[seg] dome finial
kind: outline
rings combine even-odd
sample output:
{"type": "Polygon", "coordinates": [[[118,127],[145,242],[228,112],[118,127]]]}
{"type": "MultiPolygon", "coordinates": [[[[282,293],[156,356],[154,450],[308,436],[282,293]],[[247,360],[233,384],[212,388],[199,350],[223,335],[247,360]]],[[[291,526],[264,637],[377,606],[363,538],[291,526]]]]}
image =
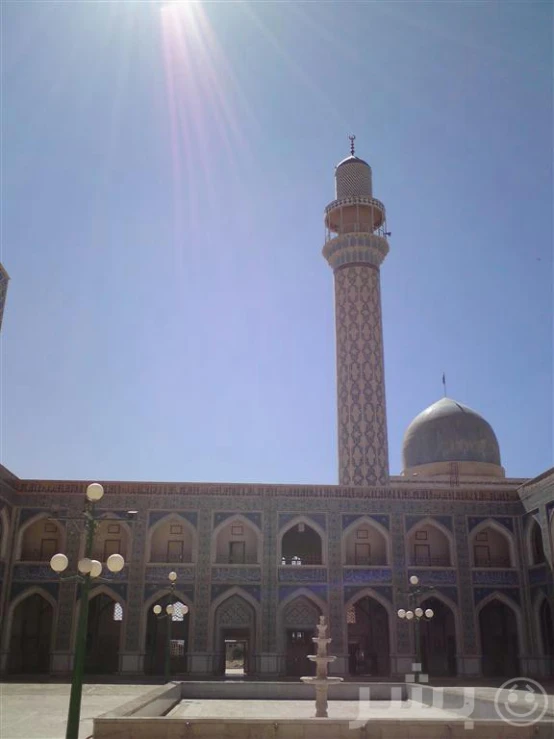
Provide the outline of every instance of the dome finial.
{"type": "Polygon", "coordinates": [[[350,141],[350,145],[351,155],[354,156],[355,154],[355,147],[354,142],[356,138],[356,136],[352,134],[348,136],[348,137],[350,141]]]}
{"type": "Polygon", "coordinates": [[[445,372],[443,372],[442,377],[442,381],[444,393],[444,397],[446,398],[447,397],[446,380],[446,376],[445,372]]]}

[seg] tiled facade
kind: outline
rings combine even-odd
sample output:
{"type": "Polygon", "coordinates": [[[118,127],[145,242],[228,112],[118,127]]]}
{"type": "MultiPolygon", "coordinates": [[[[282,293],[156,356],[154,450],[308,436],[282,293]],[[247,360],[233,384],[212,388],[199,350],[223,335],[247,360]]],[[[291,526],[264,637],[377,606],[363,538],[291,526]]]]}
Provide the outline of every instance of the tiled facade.
{"type": "MultiPolygon", "coordinates": [[[[103,562],[114,550],[124,554],[127,563],[122,572],[92,584],[88,637],[89,673],[96,669],[123,674],[159,673],[163,631],[152,611],[167,596],[168,572],[177,572],[175,595],[189,613],[171,623],[176,674],[207,676],[224,672],[226,644],[243,643],[246,673],[265,676],[305,674],[306,654],[312,652],[311,633],[320,614],[329,619],[335,673],[362,676],[400,676],[411,671],[415,647],[414,626],[396,615],[409,604],[408,581],[413,574],[428,591],[414,604],[432,602],[436,618],[422,628],[423,657],[430,673],[469,676],[506,672],[541,676],[553,674],[554,469],[531,481],[507,479],[497,461],[429,459],[408,476],[389,477],[379,268],[388,251],[384,205],[373,198],[371,169],[354,155],[336,167],[336,199],[326,209],[327,238],[323,253],[335,273],[336,301],[339,486],[107,482],[96,513],[103,518],[96,533],[97,558],[103,562]],[[489,640],[506,628],[506,645],[491,651],[489,640]]],[[[64,551],[73,567],[83,552],[84,482],[22,480],[0,467],[0,669],[6,673],[39,671],[63,674],[71,670],[79,592],[74,581],[57,577],[48,565],[53,552],[64,551]]],[[[446,405],[458,414],[469,410],[450,400],[446,405]]],[[[435,444],[436,438],[418,427],[422,440],[435,444]]],[[[472,450],[473,421],[463,443],[472,450]]],[[[440,403],[434,406],[435,419],[446,410],[440,403]]],[[[473,413],[478,433],[485,422],[473,413]]]]}

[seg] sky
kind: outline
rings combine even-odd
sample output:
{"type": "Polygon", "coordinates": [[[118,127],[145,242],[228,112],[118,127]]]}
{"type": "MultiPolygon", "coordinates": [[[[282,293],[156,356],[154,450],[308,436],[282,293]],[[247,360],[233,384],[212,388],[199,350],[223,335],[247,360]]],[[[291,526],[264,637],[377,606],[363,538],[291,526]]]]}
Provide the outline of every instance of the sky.
{"type": "Polygon", "coordinates": [[[441,379],[445,372],[448,395],[480,412],[494,427],[508,476],[534,477],[552,465],[553,452],[553,5],[549,2],[348,2],[186,2],[1,2],[2,77],[1,82],[1,260],[11,277],[1,333],[0,461],[19,477],[50,479],[247,482],[333,484],[337,482],[335,362],[333,274],[321,254],[324,238],[323,209],[334,197],[334,166],[348,154],[350,132],[356,135],[356,153],[372,165],[374,195],[386,204],[391,250],[381,269],[390,473],[400,474],[402,437],[412,418],[443,395],[441,379]]]}

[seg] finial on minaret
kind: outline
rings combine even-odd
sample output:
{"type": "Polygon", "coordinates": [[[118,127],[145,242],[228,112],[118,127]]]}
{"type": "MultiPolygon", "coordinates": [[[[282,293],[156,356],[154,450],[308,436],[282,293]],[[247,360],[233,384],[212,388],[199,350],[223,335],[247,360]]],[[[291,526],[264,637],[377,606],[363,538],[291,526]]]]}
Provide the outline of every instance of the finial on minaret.
{"type": "Polygon", "coordinates": [[[444,392],[444,397],[447,397],[446,380],[446,376],[444,371],[442,377],[442,381],[444,392]]]}
{"type": "Polygon", "coordinates": [[[356,136],[352,134],[348,136],[348,137],[350,141],[350,145],[351,155],[354,156],[355,152],[355,147],[354,142],[356,138],[356,136]]]}

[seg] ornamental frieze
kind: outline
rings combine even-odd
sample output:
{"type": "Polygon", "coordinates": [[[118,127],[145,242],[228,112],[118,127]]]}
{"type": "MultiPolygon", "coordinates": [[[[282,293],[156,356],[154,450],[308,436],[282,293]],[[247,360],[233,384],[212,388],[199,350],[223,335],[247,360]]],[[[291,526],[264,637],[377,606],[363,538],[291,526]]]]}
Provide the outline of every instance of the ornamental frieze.
{"type": "Polygon", "coordinates": [[[279,582],[293,582],[297,583],[312,582],[327,582],[327,569],[323,567],[288,566],[287,567],[279,567],[279,582]]]}
{"type": "Polygon", "coordinates": [[[518,573],[514,571],[484,570],[477,570],[472,572],[472,580],[475,585],[518,585],[518,573]]]}
{"type": "Polygon", "coordinates": [[[194,581],[195,577],[195,567],[187,567],[171,564],[160,566],[152,566],[150,565],[146,567],[145,578],[145,582],[159,582],[168,583],[168,573],[173,570],[177,575],[177,583],[185,581],[194,581]]]}
{"type": "Polygon", "coordinates": [[[452,569],[417,569],[409,568],[409,576],[415,575],[419,578],[422,585],[449,584],[456,584],[456,571],[452,569]]]}
{"type": "Polygon", "coordinates": [[[259,582],[261,579],[261,571],[259,567],[254,567],[235,566],[231,567],[212,567],[212,582],[227,582],[236,583],[259,582]]]}
{"type": "Polygon", "coordinates": [[[343,573],[343,580],[347,583],[373,583],[390,582],[392,579],[392,572],[390,568],[371,569],[369,568],[344,568],[343,573]]]}

